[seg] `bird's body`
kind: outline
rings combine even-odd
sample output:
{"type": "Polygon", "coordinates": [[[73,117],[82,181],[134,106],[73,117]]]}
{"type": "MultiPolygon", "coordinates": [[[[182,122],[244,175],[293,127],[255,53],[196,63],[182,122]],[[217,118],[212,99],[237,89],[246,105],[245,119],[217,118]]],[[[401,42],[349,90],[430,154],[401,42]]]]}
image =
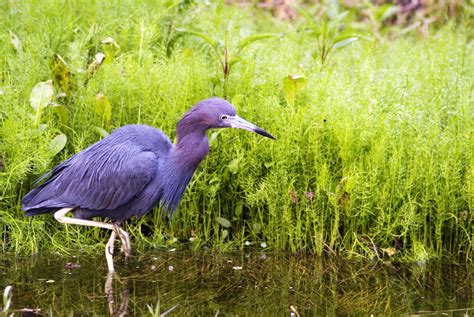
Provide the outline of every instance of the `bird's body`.
{"type": "MultiPolygon", "coordinates": [[[[75,218],[82,219],[90,219],[94,217],[105,217],[120,223],[135,216],[141,217],[155,206],[159,205],[173,213],[177,207],[186,188],[196,168],[210,150],[206,131],[211,128],[237,127],[249,130],[273,138],[270,134],[237,116],[234,107],[223,99],[213,98],[202,101],[190,109],[176,126],[176,141],[174,145],[162,131],[146,125],[127,125],[115,130],[112,134],[66,160],[40,179],[48,178],[22,198],[22,208],[27,216],[57,211],[68,208],[74,212],[75,218]]],[[[93,225],[91,222],[76,220],[77,224],[93,225]]]]}
{"type": "MultiPolygon", "coordinates": [[[[88,219],[99,216],[119,221],[128,219],[135,215],[140,217],[156,205],[162,197],[172,197],[166,190],[172,187],[185,189],[188,177],[174,178],[171,171],[167,166],[173,158],[173,145],[166,135],[159,130],[145,125],[126,125],[116,130],[108,137],[92,145],[83,151],[75,155],[56,167],[50,172],[49,179],[26,195],[23,199],[23,207],[27,216],[54,211],[66,207],[74,207],[75,218],[88,219]],[[185,184],[171,184],[171,186],[163,186],[167,180],[185,184]]],[[[189,169],[178,168],[181,174],[193,174],[189,169]]],[[[176,206],[169,199],[166,207],[176,206]]]]}

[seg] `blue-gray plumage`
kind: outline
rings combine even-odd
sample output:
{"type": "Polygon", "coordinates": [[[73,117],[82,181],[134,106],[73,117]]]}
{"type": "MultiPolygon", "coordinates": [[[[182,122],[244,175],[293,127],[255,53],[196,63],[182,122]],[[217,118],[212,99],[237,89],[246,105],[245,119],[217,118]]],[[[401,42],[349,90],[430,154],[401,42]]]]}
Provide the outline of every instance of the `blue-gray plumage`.
{"type": "Polygon", "coordinates": [[[134,216],[141,217],[155,206],[159,205],[173,213],[177,207],[188,184],[196,168],[209,151],[209,146],[206,131],[212,128],[224,128],[229,127],[246,129],[273,139],[272,135],[237,116],[235,109],[231,104],[221,98],[211,98],[200,102],[190,109],[179,122],[176,127],[176,141],[173,145],[168,137],[160,130],[144,125],[126,125],[116,130],[109,136],[73,156],[54,168],[40,179],[48,178],[43,183],[29,192],[22,200],[22,208],[27,216],[56,211],[63,208],[72,208],[75,218],[88,219],[95,217],[104,217],[121,222],[134,216]]]}

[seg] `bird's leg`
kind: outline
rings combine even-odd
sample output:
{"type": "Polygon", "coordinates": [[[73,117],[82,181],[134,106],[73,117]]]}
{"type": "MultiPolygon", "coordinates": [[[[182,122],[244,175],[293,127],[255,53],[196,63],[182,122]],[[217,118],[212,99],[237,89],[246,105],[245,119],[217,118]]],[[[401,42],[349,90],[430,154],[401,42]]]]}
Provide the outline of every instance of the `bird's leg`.
{"type": "Polygon", "coordinates": [[[74,224],[87,226],[98,227],[107,229],[112,230],[114,230],[114,225],[109,223],[94,221],[74,218],[64,216],[69,212],[71,211],[75,208],[64,208],[55,212],[54,217],[57,221],[62,223],[69,224],[74,224]]]}
{"type": "Polygon", "coordinates": [[[105,253],[108,267],[109,273],[112,272],[114,272],[113,255],[114,251],[114,245],[116,237],[116,233],[113,229],[112,232],[107,244],[106,243],[105,253]]]}
{"type": "Polygon", "coordinates": [[[131,254],[131,246],[129,238],[129,234],[117,223],[114,223],[114,230],[119,237],[121,241],[122,245],[121,248],[121,252],[126,258],[130,256],[131,254]]]}
{"type": "Polygon", "coordinates": [[[55,212],[54,217],[57,221],[62,223],[69,224],[74,224],[87,226],[98,227],[113,230],[105,249],[106,256],[109,272],[114,272],[113,258],[114,242],[117,234],[121,240],[122,244],[122,252],[126,256],[130,256],[131,252],[131,248],[129,240],[129,236],[127,232],[120,227],[120,225],[108,223],[74,218],[70,217],[65,217],[67,213],[73,210],[73,208],[63,208],[55,212]]]}

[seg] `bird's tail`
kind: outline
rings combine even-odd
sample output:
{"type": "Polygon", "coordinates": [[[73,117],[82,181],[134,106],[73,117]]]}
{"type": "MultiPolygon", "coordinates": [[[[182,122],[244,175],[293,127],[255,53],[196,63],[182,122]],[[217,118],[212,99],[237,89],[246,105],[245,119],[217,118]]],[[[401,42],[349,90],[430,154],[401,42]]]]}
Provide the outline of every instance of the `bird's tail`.
{"type": "Polygon", "coordinates": [[[21,209],[25,212],[25,216],[31,216],[48,213],[55,211],[59,209],[67,206],[66,204],[57,202],[55,199],[54,190],[53,192],[54,187],[48,186],[59,176],[59,172],[64,169],[67,165],[68,160],[56,167],[51,171],[45,174],[35,181],[34,186],[43,180],[46,179],[42,184],[34,188],[23,197],[21,203],[21,209]]]}
{"type": "MultiPolygon", "coordinates": [[[[61,208],[34,208],[36,209],[31,209],[26,211],[24,215],[27,216],[33,216],[41,214],[51,213],[51,212],[59,210],[61,208]]],[[[26,209],[21,208],[24,210],[26,209]]]]}
{"type": "Polygon", "coordinates": [[[24,196],[21,202],[21,209],[25,212],[25,216],[32,216],[41,214],[50,213],[62,208],[62,206],[48,199],[50,195],[46,195],[46,198],[41,196],[45,193],[41,193],[44,187],[44,184],[33,189],[24,196]]]}

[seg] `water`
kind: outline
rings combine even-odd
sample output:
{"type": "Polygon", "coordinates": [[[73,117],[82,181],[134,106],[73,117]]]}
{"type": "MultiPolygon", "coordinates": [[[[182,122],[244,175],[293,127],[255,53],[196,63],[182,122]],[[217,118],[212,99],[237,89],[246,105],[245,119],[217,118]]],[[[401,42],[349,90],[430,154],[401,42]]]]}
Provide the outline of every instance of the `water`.
{"type": "Polygon", "coordinates": [[[294,316],[386,316],[393,315],[420,316],[474,316],[474,270],[472,266],[450,265],[437,263],[427,264],[397,265],[380,262],[362,261],[346,261],[337,259],[275,253],[241,253],[223,254],[180,252],[160,252],[155,254],[135,255],[125,264],[120,258],[115,261],[117,274],[107,276],[105,257],[42,255],[31,257],[2,256],[0,263],[0,292],[8,285],[13,285],[10,313],[16,311],[16,315],[30,316],[32,311],[45,315],[63,316],[104,315],[151,315],[151,311],[172,316],[294,316]],[[29,309],[29,313],[19,311],[24,308],[29,309]]]}

